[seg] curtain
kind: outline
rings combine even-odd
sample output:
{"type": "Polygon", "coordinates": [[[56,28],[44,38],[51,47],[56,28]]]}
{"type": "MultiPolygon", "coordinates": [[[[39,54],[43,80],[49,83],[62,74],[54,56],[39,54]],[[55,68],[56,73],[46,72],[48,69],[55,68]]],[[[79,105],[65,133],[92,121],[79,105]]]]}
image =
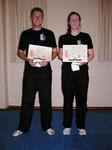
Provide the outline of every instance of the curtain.
{"type": "Polygon", "coordinates": [[[44,17],[43,26],[46,27],[47,25],[47,4],[46,0],[6,0],[6,21],[7,39],[7,50],[9,54],[9,61],[12,62],[21,62],[21,61],[17,56],[17,52],[19,40],[21,32],[26,29],[31,28],[32,24],[31,26],[30,16],[30,12],[33,7],[39,7],[43,9],[44,13],[44,17]]]}
{"type": "Polygon", "coordinates": [[[99,52],[98,57],[99,61],[112,61],[112,0],[99,0],[99,12],[98,21],[99,25],[98,29],[99,41],[98,40],[99,46],[99,52]]]}
{"type": "MultiPolygon", "coordinates": [[[[5,54],[4,50],[6,47],[5,48],[5,43],[2,42],[5,41],[5,28],[3,24],[4,24],[4,20],[6,19],[1,16],[3,15],[2,10],[3,10],[2,7],[5,3],[2,3],[2,0],[0,0],[0,108],[6,108],[7,104],[8,96],[7,98],[8,93],[7,86],[7,67],[6,65],[7,57],[4,56],[6,56],[6,52],[5,54]]],[[[5,11],[5,6],[4,9],[5,11]]]]}

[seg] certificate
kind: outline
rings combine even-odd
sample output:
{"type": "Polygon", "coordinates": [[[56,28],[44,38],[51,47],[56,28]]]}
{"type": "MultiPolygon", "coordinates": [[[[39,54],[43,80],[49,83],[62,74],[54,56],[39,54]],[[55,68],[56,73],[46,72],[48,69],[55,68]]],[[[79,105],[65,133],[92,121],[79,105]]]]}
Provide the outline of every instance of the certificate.
{"type": "Polygon", "coordinates": [[[87,45],[63,45],[63,62],[74,62],[78,63],[83,62],[87,62],[88,61],[87,52],[87,45]]]}
{"type": "Polygon", "coordinates": [[[41,61],[39,62],[44,61],[51,61],[52,57],[52,48],[50,47],[40,46],[31,44],[29,45],[28,54],[28,58],[31,59],[35,60],[36,61],[41,61]]]}

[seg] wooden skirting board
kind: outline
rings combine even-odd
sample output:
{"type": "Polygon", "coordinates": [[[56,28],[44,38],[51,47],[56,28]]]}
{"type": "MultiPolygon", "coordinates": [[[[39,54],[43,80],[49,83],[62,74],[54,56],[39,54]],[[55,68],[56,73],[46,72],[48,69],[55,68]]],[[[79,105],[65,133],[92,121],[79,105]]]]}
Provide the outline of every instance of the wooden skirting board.
{"type": "MultiPolygon", "coordinates": [[[[112,107],[88,107],[88,111],[99,112],[112,112],[112,107]]],[[[15,110],[20,110],[20,106],[9,106],[5,109],[0,109],[1,110],[10,110],[8,111],[15,110]]],[[[52,107],[52,110],[55,111],[63,111],[63,108],[61,107],[52,107]]],[[[39,111],[40,109],[40,107],[36,106],[34,107],[34,111],[39,111]]],[[[74,112],[76,109],[74,106],[73,108],[74,112]]]]}

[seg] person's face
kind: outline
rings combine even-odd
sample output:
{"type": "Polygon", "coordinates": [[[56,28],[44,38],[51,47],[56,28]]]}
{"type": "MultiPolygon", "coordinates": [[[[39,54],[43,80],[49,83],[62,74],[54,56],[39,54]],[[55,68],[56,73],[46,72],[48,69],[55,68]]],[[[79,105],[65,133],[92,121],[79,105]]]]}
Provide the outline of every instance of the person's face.
{"type": "Polygon", "coordinates": [[[80,25],[81,21],[80,23],[79,17],[75,14],[73,14],[70,18],[69,25],[70,23],[71,29],[71,30],[75,30],[79,29],[80,25]]]}
{"type": "Polygon", "coordinates": [[[34,27],[41,27],[42,25],[43,17],[41,12],[39,11],[34,11],[33,15],[31,16],[31,20],[34,27]]]}

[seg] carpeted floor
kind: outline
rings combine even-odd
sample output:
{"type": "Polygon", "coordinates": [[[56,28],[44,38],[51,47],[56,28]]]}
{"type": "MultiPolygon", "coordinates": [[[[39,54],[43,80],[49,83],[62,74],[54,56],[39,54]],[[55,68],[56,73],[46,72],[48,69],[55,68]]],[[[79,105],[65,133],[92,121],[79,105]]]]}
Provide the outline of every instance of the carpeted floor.
{"type": "Polygon", "coordinates": [[[50,136],[45,132],[41,131],[40,120],[40,113],[38,112],[34,112],[33,117],[31,128],[29,132],[18,137],[12,137],[11,135],[13,131],[17,128],[19,119],[19,111],[0,111],[0,150],[112,150],[112,112],[88,112],[87,115],[86,124],[87,132],[87,136],[79,136],[76,128],[75,121],[75,112],[74,112],[72,128],[71,135],[67,136],[63,135],[62,133],[63,129],[62,122],[63,117],[62,112],[53,112],[52,126],[56,133],[54,136],[50,136]]]}

